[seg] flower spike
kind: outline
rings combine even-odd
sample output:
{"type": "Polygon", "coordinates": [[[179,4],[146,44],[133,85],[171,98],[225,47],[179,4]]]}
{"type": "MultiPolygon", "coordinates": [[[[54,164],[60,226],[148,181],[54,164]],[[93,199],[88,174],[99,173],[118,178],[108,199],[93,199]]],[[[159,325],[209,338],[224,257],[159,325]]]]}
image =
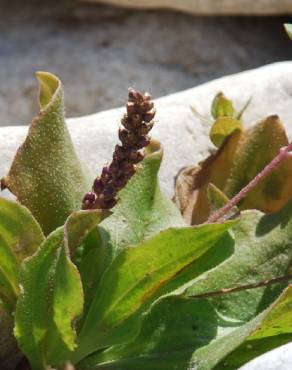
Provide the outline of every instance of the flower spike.
{"type": "Polygon", "coordinates": [[[112,161],[109,165],[104,167],[100,176],[95,179],[93,184],[92,191],[86,194],[83,199],[82,209],[111,209],[117,202],[117,195],[118,191],[125,187],[129,180],[135,173],[135,165],[143,160],[145,154],[143,149],[150,143],[150,137],[147,135],[153,126],[155,113],[154,104],[151,97],[148,93],[143,94],[130,87],[128,95],[128,101],[126,105],[126,112],[121,121],[122,126],[119,131],[119,138],[122,145],[116,145],[112,161]]]}

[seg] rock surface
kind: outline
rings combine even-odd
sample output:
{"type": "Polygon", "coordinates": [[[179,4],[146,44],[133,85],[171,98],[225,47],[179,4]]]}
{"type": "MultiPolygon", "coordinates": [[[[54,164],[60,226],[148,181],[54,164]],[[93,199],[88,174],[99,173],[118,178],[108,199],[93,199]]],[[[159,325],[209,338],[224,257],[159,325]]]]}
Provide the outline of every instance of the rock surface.
{"type": "Polygon", "coordinates": [[[291,370],[292,366],[292,343],[290,343],[275,349],[255,359],[239,369],[240,370],[291,370]]]}
{"type": "Polygon", "coordinates": [[[216,18],[194,17],[186,14],[163,11],[138,11],[111,7],[98,4],[82,3],[71,0],[52,0],[48,1],[30,0],[0,0],[1,19],[0,28],[0,126],[20,123],[27,124],[37,109],[37,90],[34,72],[40,70],[53,72],[61,78],[65,87],[67,112],[69,116],[79,116],[122,105],[128,87],[133,86],[142,90],[149,90],[156,97],[189,88],[221,76],[279,61],[292,59],[292,44],[284,32],[282,25],[288,19],[282,18],[216,18]]]}
{"type": "Polygon", "coordinates": [[[85,1],[97,2],[140,8],[165,8],[176,9],[196,14],[212,15],[216,14],[248,14],[246,15],[255,14],[260,15],[283,14],[292,12],[292,2],[289,0],[214,0],[141,0],[137,1],[129,0],[82,0],[85,1]]]}
{"type": "MultiPolygon", "coordinates": [[[[284,62],[267,66],[254,70],[222,78],[195,88],[164,97],[156,101],[157,113],[157,123],[153,130],[153,136],[161,141],[165,149],[165,154],[161,172],[161,180],[163,188],[170,197],[173,192],[173,179],[181,167],[196,163],[204,158],[211,146],[208,136],[210,126],[206,123],[202,123],[191,111],[190,106],[195,105],[198,111],[204,115],[209,115],[211,101],[216,93],[222,89],[227,96],[233,99],[237,108],[242,107],[249,97],[253,97],[252,103],[244,116],[244,120],[247,126],[268,115],[277,113],[285,124],[290,137],[292,137],[292,78],[292,62],[284,62]]],[[[117,130],[123,109],[119,108],[88,116],[68,120],[69,128],[78,152],[81,158],[94,173],[98,173],[105,162],[110,160],[112,151],[117,141],[117,130]]],[[[21,126],[19,127],[0,127],[0,177],[6,174],[16,149],[24,138],[28,127],[21,126]]]]}

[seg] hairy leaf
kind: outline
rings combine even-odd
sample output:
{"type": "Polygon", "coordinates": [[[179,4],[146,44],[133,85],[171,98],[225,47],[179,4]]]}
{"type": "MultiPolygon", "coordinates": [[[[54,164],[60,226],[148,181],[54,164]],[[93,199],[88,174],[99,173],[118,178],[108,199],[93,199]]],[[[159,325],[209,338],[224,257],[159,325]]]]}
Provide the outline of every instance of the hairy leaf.
{"type": "Polygon", "coordinates": [[[62,227],[53,232],[41,246],[37,253],[26,260],[20,274],[21,293],[17,304],[15,322],[15,335],[22,350],[29,359],[33,369],[37,370],[46,369],[46,365],[65,362],[68,358],[68,353],[76,347],[75,340],[75,333],[72,323],[82,312],[83,300],[81,281],[77,270],[70,260],[64,245],[64,231],[62,227]]]}
{"type": "Polygon", "coordinates": [[[145,301],[151,302],[156,291],[163,285],[175,277],[179,271],[197,259],[210,249],[224,234],[233,223],[206,225],[196,228],[176,228],[167,230],[143,242],[135,248],[129,248],[120,253],[110,266],[103,277],[99,289],[96,294],[80,332],[78,350],[73,360],[77,361],[98,349],[124,340],[128,333],[123,330],[123,323],[143,305],[145,301]]]}
{"type": "Polygon", "coordinates": [[[84,211],[78,211],[70,215],[65,225],[65,244],[70,251],[73,261],[77,264],[81,277],[83,286],[85,311],[97,289],[98,283],[105,269],[105,263],[107,255],[107,244],[102,242],[97,226],[106,216],[105,211],[95,210],[88,210],[84,211]]]}
{"type": "Polygon", "coordinates": [[[292,341],[292,324],[291,320],[292,304],[292,286],[291,284],[268,310],[263,320],[257,329],[251,333],[245,341],[234,351],[224,359],[224,366],[227,370],[236,369],[252,359],[272,349],[284,344],[292,341]]]}
{"type": "Polygon", "coordinates": [[[40,227],[29,211],[24,207],[17,203],[0,197],[0,296],[3,302],[3,306],[8,312],[14,310],[19,291],[18,282],[18,277],[20,265],[23,260],[34,253],[43,241],[44,237],[40,227]]]}
{"type": "Polygon", "coordinates": [[[64,114],[63,89],[60,81],[54,75],[44,72],[38,72],[37,76],[40,83],[40,101],[41,109],[39,114],[32,122],[25,140],[18,150],[8,174],[2,181],[2,187],[7,187],[18,199],[24,205],[29,209],[40,224],[44,232],[48,234],[59,226],[63,225],[69,214],[75,210],[80,209],[82,197],[89,188],[85,179],[84,174],[74,149],[65,121],[64,114]]]}
{"type": "MultiPolygon", "coordinates": [[[[218,364],[218,370],[224,368],[226,362],[225,357],[249,338],[253,338],[251,352],[255,357],[258,352],[253,346],[264,332],[266,342],[272,326],[278,325],[281,333],[278,344],[288,341],[290,326],[288,322],[291,308],[290,293],[285,292],[278,298],[286,285],[281,284],[225,294],[223,289],[267,280],[284,275],[292,268],[292,206],[290,205],[276,215],[265,216],[257,211],[246,211],[242,213],[241,221],[234,226],[233,231],[236,243],[234,255],[218,266],[193,281],[193,285],[185,290],[187,295],[203,295],[203,297],[194,298],[169,297],[156,301],[144,318],[139,335],[129,343],[114,346],[102,352],[98,352],[83,360],[80,365],[80,369],[101,369],[122,370],[141,369],[170,370],[195,368],[199,370],[211,370],[218,364]],[[216,296],[209,297],[208,292],[218,291],[216,296]],[[200,306],[206,315],[201,321],[200,306]]],[[[231,361],[236,361],[236,351],[231,361]]],[[[237,369],[237,366],[231,366],[227,369],[237,369]]]]}
{"type": "Polygon", "coordinates": [[[163,152],[159,142],[153,140],[147,148],[145,159],[138,166],[137,171],[126,187],[119,192],[119,201],[117,205],[113,210],[113,214],[102,222],[99,227],[104,229],[103,233],[108,235],[112,257],[118,254],[124,248],[130,245],[134,245],[147,238],[169,227],[186,226],[179,212],[170,200],[161,192],[158,177],[158,173],[162,160],[163,152]]]}
{"type": "Polygon", "coordinates": [[[167,297],[155,303],[148,314],[145,316],[141,330],[139,334],[135,340],[123,345],[114,346],[104,351],[99,352],[90,356],[78,364],[78,369],[82,370],[91,369],[134,370],[138,369],[145,370],[162,370],[189,369],[188,364],[193,352],[198,348],[208,344],[217,335],[218,327],[218,317],[212,305],[206,300],[194,300],[178,297],[167,297]]]}

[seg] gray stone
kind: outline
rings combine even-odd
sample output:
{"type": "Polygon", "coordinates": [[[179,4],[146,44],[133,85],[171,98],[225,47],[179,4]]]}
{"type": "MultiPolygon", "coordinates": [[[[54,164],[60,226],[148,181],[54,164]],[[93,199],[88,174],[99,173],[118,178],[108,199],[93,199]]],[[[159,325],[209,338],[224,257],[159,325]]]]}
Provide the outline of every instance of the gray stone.
{"type": "Polygon", "coordinates": [[[255,14],[260,15],[283,14],[292,12],[292,2],[289,0],[217,0],[141,0],[137,1],[129,0],[84,0],[82,1],[99,2],[123,6],[139,8],[162,8],[175,9],[188,12],[195,14],[213,15],[224,14],[248,14],[246,15],[255,14]]]}
{"type": "Polygon", "coordinates": [[[292,59],[292,44],[284,32],[282,25],[284,18],[260,18],[194,17],[186,14],[164,11],[137,11],[106,6],[98,4],[82,4],[72,0],[52,0],[48,1],[30,0],[0,0],[1,19],[0,28],[0,126],[20,123],[27,124],[37,110],[37,85],[34,76],[34,71],[41,70],[53,72],[61,78],[65,87],[67,113],[70,117],[84,115],[122,105],[127,87],[132,86],[150,91],[156,97],[183,90],[225,75],[279,61],[292,59]]]}
{"type": "Polygon", "coordinates": [[[255,359],[239,369],[240,370],[292,370],[292,343],[290,343],[275,349],[255,359]]]}
{"type": "MultiPolygon", "coordinates": [[[[292,138],[292,112],[291,108],[292,100],[292,62],[283,62],[219,79],[185,91],[156,100],[157,114],[157,122],[153,130],[153,136],[161,141],[165,150],[165,155],[161,171],[161,182],[163,188],[170,197],[173,192],[173,179],[181,167],[196,163],[206,156],[211,146],[208,136],[210,125],[202,122],[196,118],[190,109],[191,105],[195,105],[198,111],[204,115],[209,115],[211,101],[217,92],[223,90],[227,96],[233,99],[237,108],[242,107],[249,97],[253,97],[252,103],[244,116],[244,120],[247,126],[268,115],[277,113],[286,125],[288,133],[292,138]]],[[[68,120],[68,125],[78,152],[82,159],[95,174],[99,173],[103,164],[111,159],[111,153],[117,141],[117,131],[120,118],[123,112],[123,107],[87,116],[68,120]]],[[[16,148],[23,140],[27,131],[26,126],[0,128],[0,176],[5,175],[13,158],[16,148]]]]}

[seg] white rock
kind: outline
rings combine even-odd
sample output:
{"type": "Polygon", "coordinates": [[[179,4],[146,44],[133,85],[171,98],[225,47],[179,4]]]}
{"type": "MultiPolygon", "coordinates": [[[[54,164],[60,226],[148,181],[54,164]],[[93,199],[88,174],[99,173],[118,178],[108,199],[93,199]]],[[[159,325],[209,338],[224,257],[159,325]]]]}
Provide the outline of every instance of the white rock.
{"type": "Polygon", "coordinates": [[[248,15],[253,14],[260,14],[262,15],[292,13],[292,4],[291,0],[141,0],[137,1],[131,0],[84,0],[86,1],[107,3],[108,4],[112,4],[137,8],[165,8],[176,9],[196,14],[206,14],[210,15],[219,14],[244,14],[248,15]]]}
{"type": "MultiPolygon", "coordinates": [[[[161,98],[156,101],[157,113],[157,122],[153,130],[152,136],[159,139],[163,144],[165,151],[164,161],[161,170],[161,182],[163,188],[170,197],[173,192],[173,184],[174,178],[180,168],[196,163],[204,158],[211,146],[208,136],[210,125],[203,123],[193,115],[190,106],[195,105],[202,114],[209,115],[211,101],[217,92],[223,90],[227,96],[233,99],[237,108],[241,108],[252,94],[253,100],[244,117],[247,126],[268,115],[277,113],[286,124],[287,131],[292,137],[292,78],[292,62],[282,62],[234,75],[225,77],[191,89],[161,98]]],[[[123,108],[111,110],[80,118],[69,119],[68,123],[71,134],[77,150],[81,158],[94,173],[98,174],[103,164],[111,159],[111,153],[117,141],[117,131],[123,108]]],[[[0,127],[0,177],[6,174],[18,146],[24,138],[27,132],[27,126],[10,127],[0,127]]]]}
{"type": "Polygon", "coordinates": [[[275,349],[255,359],[239,369],[240,370],[292,370],[292,343],[290,343],[275,349]]]}

